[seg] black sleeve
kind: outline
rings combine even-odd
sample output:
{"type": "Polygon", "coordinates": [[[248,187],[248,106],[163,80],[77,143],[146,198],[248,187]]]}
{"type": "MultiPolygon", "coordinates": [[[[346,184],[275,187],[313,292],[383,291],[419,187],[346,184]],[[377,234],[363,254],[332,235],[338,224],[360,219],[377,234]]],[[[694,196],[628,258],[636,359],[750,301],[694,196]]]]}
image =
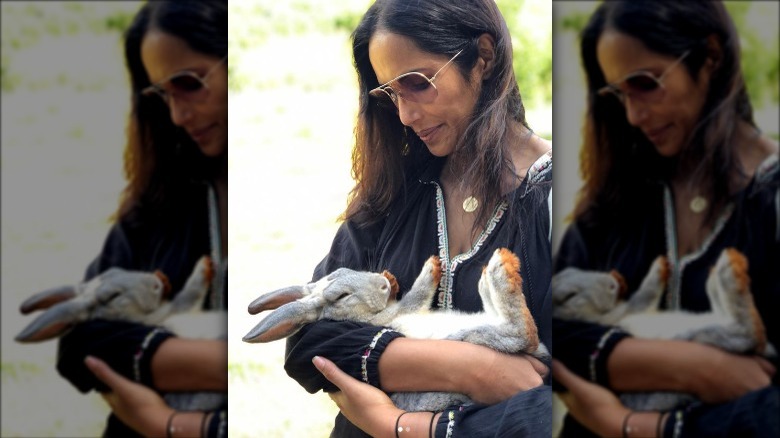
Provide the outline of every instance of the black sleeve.
{"type": "MultiPolygon", "coordinates": [[[[553,356],[562,362],[573,372],[584,378],[604,386],[608,386],[609,379],[607,373],[606,363],[609,356],[619,341],[624,339],[630,335],[619,328],[578,321],[569,321],[553,318],[552,333],[555,345],[553,356]]],[[[599,269],[590,258],[586,240],[575,223],[568,229],[563,237],[554,261],[554,272],[558,272],[567,267],[572,266],[584,269],[599,269]]],[[[554,380],[553,385],[556,390],[562,389],[554,380]]]]}
{"type": "Polygon", "coordinates": [[[150,387],[153,383],[151,373],[151,359],[159,346],[174,334],[161,327],[152,327],[134,323],[119,321],[93,320],[78,325],[61,339],[58,346],[57,363],[57,371],[80,391],[85,393],[92,389],[105,392],[109,388],[97,379],[93,373],[84,365],[84,358],[88,355],[95,356],[107,362],[110,367],[121,375],[150,387]]]}
{"type": "MultiPolygon", "coordinates": [[[[163,328],[121,321],[94,320],[79,324],[59,339],[56,369],[60,374],[80,391],[85,393],[93,389],[104,391],[108,388],[94,376],[84,363],[84,358],[88,355],[93,355],[107,362],[115,371],[128,378],[151,387],[152,382],[150,366],[152,357],[163,341],[174,335],[163,328]]],[[[137,265],[126,229],[122,223],[117,223],[109,232],[100,255],[87,268],[85,279],[90,279],[112,266],[135,270],[137,265]]]]}
{"type": "Polygon", "coordinates": [[[312,357],[317,356],[324,357],[334,362],[341,370],[355,378],[381,388],[378,371],[378,360],[389,343],[402,335],[394,330],[358,323],[323,320],[308,325],[288,340],[285,367],[286,372],[309,392],[314,394],[321,389],[327,392],[339,390],[321,374],[312,364],[312,357]]]}

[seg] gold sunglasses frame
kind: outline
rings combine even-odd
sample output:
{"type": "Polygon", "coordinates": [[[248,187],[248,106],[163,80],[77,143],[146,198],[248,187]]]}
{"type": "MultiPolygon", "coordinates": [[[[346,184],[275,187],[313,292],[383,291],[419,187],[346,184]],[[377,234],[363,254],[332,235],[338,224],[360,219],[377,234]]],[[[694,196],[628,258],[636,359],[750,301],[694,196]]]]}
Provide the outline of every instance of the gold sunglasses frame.
{"type": "MultiPolygon", "coordinates": [[[[398,105],[397,100],[393,96],[406,100],[399,92],[392,88],[390,84],[397,81],[402,78],[412,75],[418,75],[423,77],[436,91],[438,96],[438,89],[434,83],[440,73],[456,59],[464,50],[460,50],[429,79],[425,74],[416,71],[404,73],[389,81],[369,91],[369,95],[377,98],[381,98],[379,91],[384,93],[397,108],[398,105]],[[392,94],[385,90],[388,88],[392,89],[392,94]]],[[[411,103],[416,101],[410,100],[411,103]]],[[[427,104],[431,102],[423,102],[427,104]]]]}
{"type": "MultiPolygon", "coordinates": [[[[161,85],[167,83],[174,78],[182,76],[189,76],[194,78],[200,82],[203,88],[208,89],[208,80],[217,69],[221,65],[227,60],[228,56],[226,55],[210,68],[203,77],[190,70],[184,70],[174,73],[161,81],[144,88],[140,93],[144,96],[150,96],[154,94],[158,95],[166,104],[170,102],[170,94],[161,85]]],[[[196,92],[201,90],[193,90],[196,92]]]]}
{"type": "Polygon", "coordinates": [[[605,96],[612,93],[623,105],[627,96],[620,88],[619,85],[634,77],[641,76],[648,77],[658,84],[658,88],[650,91],[651,92],[659,89],[665,89],[663,82],[667,75],[690,54],[690,50],[687,50],[663,71],[661,75],[657,78],[653,73],[643,70],[630,73],[625,76],[616,82],[608,84],[598,90],[596,95],[605,96]]]}

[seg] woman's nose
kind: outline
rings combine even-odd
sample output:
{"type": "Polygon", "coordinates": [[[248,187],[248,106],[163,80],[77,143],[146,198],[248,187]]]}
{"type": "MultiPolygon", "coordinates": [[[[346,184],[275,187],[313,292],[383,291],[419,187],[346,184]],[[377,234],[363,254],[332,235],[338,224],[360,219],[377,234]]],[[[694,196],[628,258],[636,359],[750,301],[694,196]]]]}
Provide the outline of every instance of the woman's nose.
{"type": "Polygon", "coordinates": [[[624,103],[627,117],[629,123],[633,126],[639,126],[647,117],[648,112],[647,110],[647,106],[645,103],[632,98],[630,96],[626,96],[624,103]]]}
{"type": "Polygon", "coordinates": [[[177,126],[183,126],[187,120],[191,118],[192,113],[190,105],[185,102],[181,100],[177,100],[175,97],[171,96],[168,103],[171,117],[173,123],[177,126]]]}
{"type": "Polygon", "coordinates": [[[416,120],[420,119],[420,116],[418,104],[402,99],[404,98],[399,97],[397,101],[398,114],[400,119],[401,123],[406,126],[412,126],[416,120]]]}

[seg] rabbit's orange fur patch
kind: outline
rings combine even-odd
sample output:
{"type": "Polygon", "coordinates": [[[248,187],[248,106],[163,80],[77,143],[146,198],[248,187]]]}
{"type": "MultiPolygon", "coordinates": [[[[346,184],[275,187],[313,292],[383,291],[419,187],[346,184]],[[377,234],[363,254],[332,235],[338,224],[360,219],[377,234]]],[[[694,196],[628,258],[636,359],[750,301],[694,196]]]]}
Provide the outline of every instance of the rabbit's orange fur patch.
{"type": "Polygon", "coordinates": [[[507,249],[503,248],[499,250],[502,265],[503,265],[507,275],[507,279],[513,291],[518,292],[522,294],[522,279],[520,273],[520,262],[518,257],[507,249]]]}
{"type": "Polygon", "coordinates": [[[439,284],[441,280],[442,274],[441,262],[439,258],[436,256],[432,256],[431,258],[433,261],[433,269],[432,273],[434,280],[435,284],[439,284]]]}
{"type": "Polygon", "coordinates": [[[627,283],[623,275],[616,270],[612,269],[609,274],[615,279],[618,284],[618,299],[626,299],[628,294],[628,288],[627,283]]]}
{"type": "Polygon", "coordinates": [[[209,284],[212,280],[214,276],[214,269],[213,262],[210,257],[206,257],[205,260],[206,264],[206,268],[204,271],[204,275],[206,279],[206,280],[209,284]]]}
{"type": "Polygon", "coordinates": [[[396,278],[393,274],[386,270],[382,272],[382,274],[390,283],[391,291],[391,296],[395,298],[398,294],[399,290],[399,286],[396,278]]]}
{"type": "Polygon", "coordinates": [[[748,272],[748,260],[742,253],[735,249],[729,248],[727,252],[737,284],[738,293],[746,295],[745,298],[748,303],[750,315],[756,335],[756,351],[763,354],[767,345],[766,330],[761,317],[756,308],[750,289],[750,278],[748,272]]]}
{"type": "Polygon", "coordinates": [[[172,291],[172,287],[168,278],[163,272],[159,270],[155,270],[154,275],[158,277],[162,283],[163,287],[162,297],[167,299],[171,297],[170,296],[172,291]]]}

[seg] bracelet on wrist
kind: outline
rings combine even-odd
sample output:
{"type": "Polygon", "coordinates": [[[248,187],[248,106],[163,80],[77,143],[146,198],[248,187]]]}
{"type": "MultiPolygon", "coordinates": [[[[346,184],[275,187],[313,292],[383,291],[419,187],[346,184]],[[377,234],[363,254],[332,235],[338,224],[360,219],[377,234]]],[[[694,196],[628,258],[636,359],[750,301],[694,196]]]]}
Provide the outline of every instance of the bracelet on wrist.
{"type": "Polygon", "coordinates": [[[625,438],[629,438],[629,435],[631,431],[631,429],[628,423],[631,416],[637,412],[635,411],[629,411],[624,417],[622,424],[622,437],[625,438]]]}
{"type": "Polygon", "coordinates": [[[173,436],[175,429],[173,425],[173,420],[175,416],[180,412],[175,410],[169,415],[166,426],[166,438],[173,438],[173,436]]]}

